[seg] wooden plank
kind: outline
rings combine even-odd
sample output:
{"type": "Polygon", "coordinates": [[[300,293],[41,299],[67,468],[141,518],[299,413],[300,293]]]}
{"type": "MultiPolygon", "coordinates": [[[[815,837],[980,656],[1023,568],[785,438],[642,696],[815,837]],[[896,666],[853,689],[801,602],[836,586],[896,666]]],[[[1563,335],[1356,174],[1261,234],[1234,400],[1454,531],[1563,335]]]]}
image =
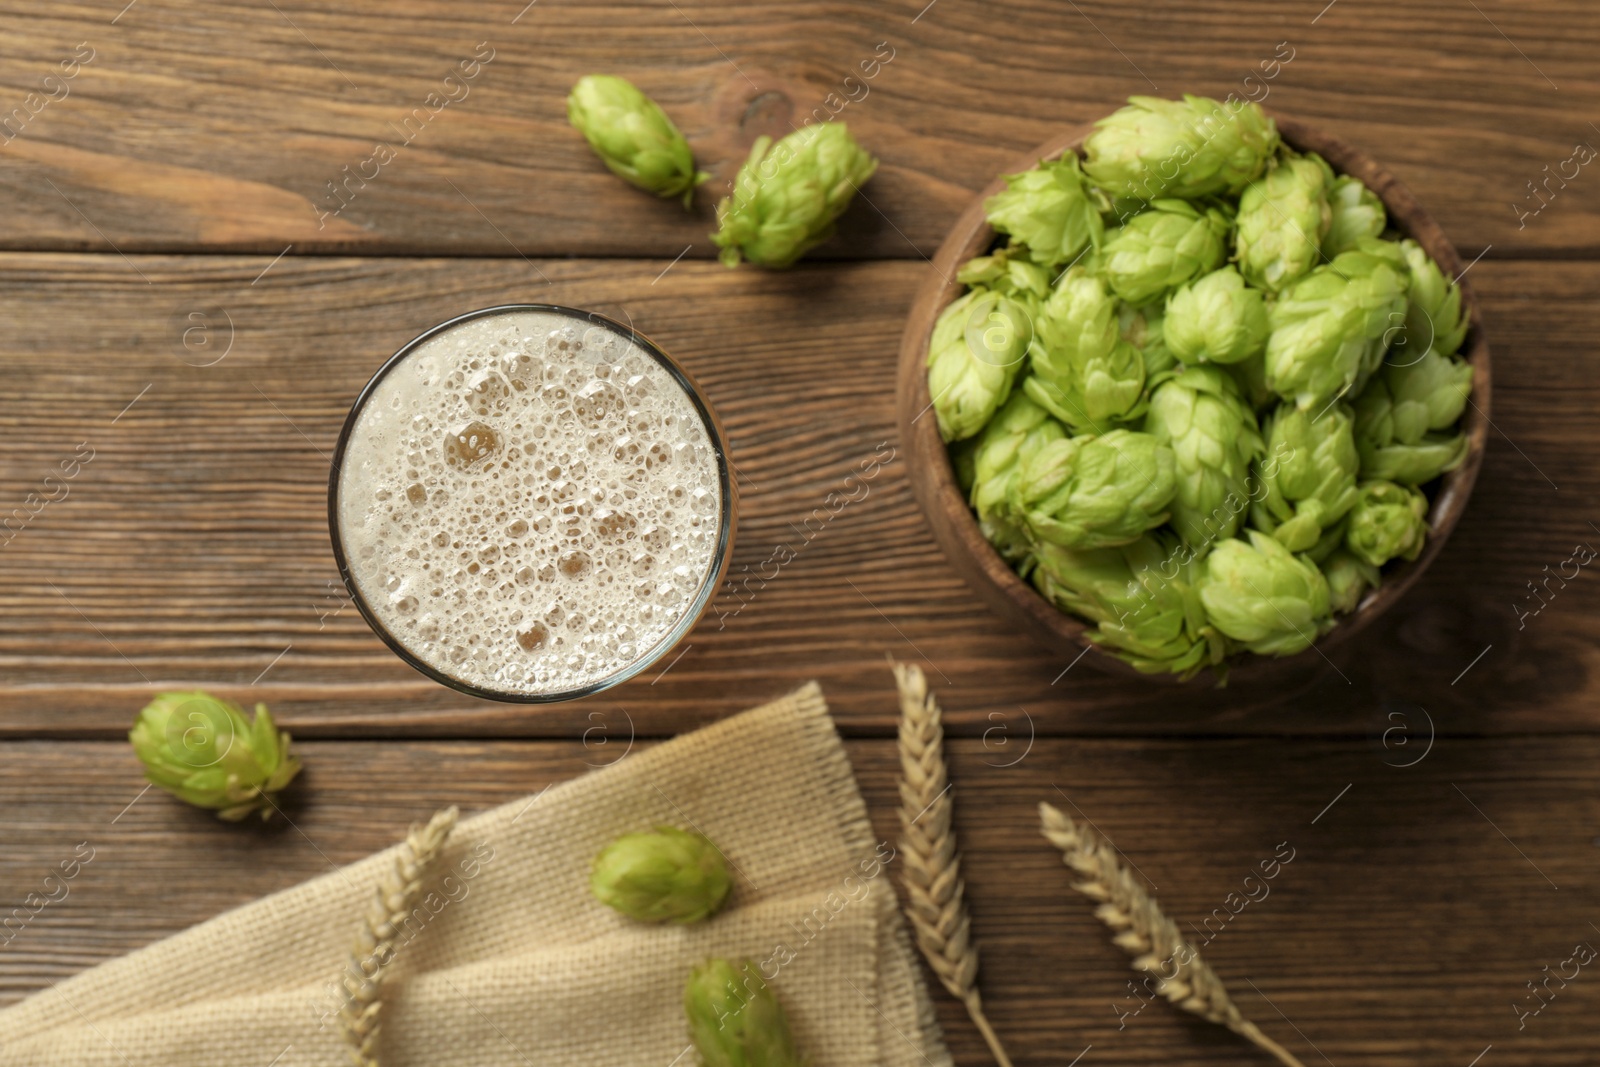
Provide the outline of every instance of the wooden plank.
{"type": "Polygon", "coordinates": [[[1135,93],[1251,96],[1359,145],[1396,170],[1467,255],[1575,255],[1600,251],[1600,208],[1573,148],[1597,137],[1588,120],[1600,98],[1592,66],[1600,30],[1582,1],[1343,3],[1201,0],[1180,7],[1042,3],[811,2],[530,4],[517,0],[445,8],[418,0],[338,4],[211,2],[113,3],[67,0],[44,9],[11,1],[0,11],[0,54],[8,71],[0,183],[13,207],[0,248],[333,251],[709,256],[710,209],[757,135],[835,112],[884,163],[827,257],[928,256],[965,203],[1008,159],[1071,126],[1097,119],[1135,93]],[[664,103],[712,174],[692,215],[627,188],[602,169],[566,122],[563,97],[577,77],[596,70],[626,74],[664,103]]]}
{"type": "Polygon", "coordinates": [[[1052,658],[987,612],[941,557],[911,496],[901,454],[867,482],[847,481],[864,461],[894,449],[892,380],[896,339],[922,267],[904,262],[810,267],[782,276],[662,262],[392,260],[0,255],[0,325],[9,340],[0,424],[9,446],[0,464],[0,515],[26,504],[29,493],[59,496],[0,548],[0,730],[15,736],[118,736],[153,690],[198,686],[269,705],[302,736],[383,734],[579,736],[596,712],[643,735],[671,734],[818,677],[846,730],[885,731],[894,710],[884,656],[924,659],[957,728],[979,733],[1001,721],[1045,733],[1247,732],[1382,733],[1390,701],[1426,708],[1440,729],[1469,733],[1592,730],[1600,723],[1600,589],[1589,575],[1550,583],[1541,615],[1530,590],[1596,534],[1592,358],[1600,323],[1600,265],[1483,262],[1474,268],[1496,357],[1495,435],[1471,507],[1430,574],[1393,612],[1297,690],[1183,689],[1110,677],[1052,658]],[[743,496],[732,581],[672,667],[589,701],[538,709],[462,698],[416,674],[383,647],[341,598],[326,532],[327,459],[350,400],[387,354],[424,327],[470,308],[522,298],[610,308],[677,354],[701,381],[726,421],[743,496]],[[213,348],[184,349],[177,335],[189,312],[210,309],[213,348]],[[94,457],[63,481],[58,467],[86,447],[94,457]],[[829,493],[860,497],[830,514],[829,493]],[[780,544],[798,554],[775,569],[780,544]]]}
{"type": "MultiPolygon", "coordinates": [[[[1590,1064],[1600,986],[1574,979],[1519,1031],[1513,1004],[1580,942],[1596,944],[1594,828],[1600,818],[1600,787],[1592,772],[1600,739],[1569,736],[1556,749],[1549,739],[1446,739],[1410,768],[1385,764],[1385,753],[1358,741],[1040,739],[1022,759],[975,738],[951,746],[963,867],[983,955],[981,983],[990,1016],[1018,1062],[1067,1064],[1092,1044],[1083,1062],[1187,1065],[1272,1062],[1221,1030],[1155,1003],[1133,1017],[1128,966],[1035,828],[1035,804],[1044,799],[1093,821],[1148,881],[1179,926],[1215,934],[1202,950],[1246,1014],[1308,1063],[1467,1064],[1492,1043],[1492,1062],[1503,1067],[1590,1064]],[[1226,921],[1214,916],[1260,866],[1293,850],[1264,897],[1226,921]]],[[[0,862],[0,903],[14,907],[84,840],[95,850],[65,899],[41,910],[0,952],[0,1003],[391,843],[407,824],[448,803],[470,812],[526,795],[616,757],[570,742],[316,742],[304,744],[305,778],[284,800],[292,824],[228,826],[154,791],[142,796],[138,769],[124,744],[7,741],[0,751],[0,809],[13,813],[0,862]]],[[[893,743],[870,739],[848,745],[880,836],[896,838],[893,743]]],[[[940,993],[939,1013],[959,1064],[990,1063],[958,1005],[940,993]]]]}

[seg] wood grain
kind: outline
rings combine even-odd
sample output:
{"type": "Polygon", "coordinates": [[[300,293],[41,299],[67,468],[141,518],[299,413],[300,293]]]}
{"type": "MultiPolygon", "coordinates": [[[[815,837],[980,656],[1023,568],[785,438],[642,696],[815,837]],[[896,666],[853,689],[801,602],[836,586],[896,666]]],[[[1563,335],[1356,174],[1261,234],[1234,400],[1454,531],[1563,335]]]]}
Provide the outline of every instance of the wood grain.
{"type": "MultiPolygon", "coordinates": [[[[1232,1036],[1153,1005],[1118,1028],[1130,973],[1033,826],[1039,799],[1074,808],[1117,842],[1180,922],[1203,923],[1282,840],[1296,861],[1204,951],[1250,1015],[1310,1065],[1457,1064],[1592,1064],[1599,979],[1576,980],[1520,1032],[1511,1005],[1580,941],[1599,943],[1594,831],[1600,819],[1600,586],[1589,572],[1558,578],[1576,543],[1600,540],[1593,366],[1600,332],[1600,202],[1589,166],[1570,177],[1575,142],[1598,143],[1600,22],[1581,0],[1325,0],[1162,3],[941,0],[620,3],[237,0],[0,0],[0,370],[0,909],[10,913],[81,840],[98,850],[69,893],[0,948],[0,1003],[391,843],[406,824],[452,802],[471,812],[513,799],[815,677],[823,681],[882,837],[894,837],[894,700],[885,655],[922,661],[945,711],[989,1013],[1020,1064],[1265,1064],[1232,1036]],[[986,609],[942,557],[912,496],[894,420],[894,350],[931,255],[973,195],[1019,152],[1110,111],[1131,93],[1245,93],[1360,147],[1395,172],[1469,261],[1497,371],[1489,446],[1470,508],[1427,576],[1387,616],[1294,686],[1176,693],[1062,662],[986,609]],[[382,359],[423,329],[467,309],[529,299],[580,305],[632,321],[686,364],[721,412],[740,473],[742,509],[732,583],[668,669],[592,700],[542,709],[477,702],[423,679],[390,655],[340,596],[324,521],[327,460],[348,404],[382,359]],[[709,265],[712,204],[753,141],[852,97],[838,113],[883,165],[815,262],[782,276],[709,265]],[[153,691],[181,686],[270,703],[307,758],[282,826],[225,826],[144,786],[121,734],[153,691]],[[628,188],[603,170],[565,120],[563,96],[578,75],[623,73],[663,103],[713,174],[691,213],[628,188]],[[384,141],[396,155],[335,193],[384,141]],[[462,96],[443,82],[481,55],[462,96]]],[[[987,1062],[958,1005],[938,1004],[959,1063],[987,1062]]]]}
{"type": "MultiPolygon", "coordinates": [[[[1040,740],[1025,756],[973,738],[950,746],[964,874],[984,957],[981,982],[990,1017],[1019,1063],[1065,1066],[1092,1044],[1085,1062],[1182,1067],[1271,1062],[1223,1031],[1156,1004],[1117,1024],[1133,1008],[1126,959],[1068,884],[1068,873],[1036,830],[1035,804],[1047,799],[1109,835],[1183,928],[1216,933],[1203,951],[1248,1015],[1305,1061],[1364,1067],[1467,1064],[1490,1044],[1495,1065],[1557,1067],[1591,1064],[1600,985],[1585,970],[1520,1031],[1511,1004],[1579,942],[1599,943],[1594,832],[1600,818],[1599,739],[1445,739],[1412,768],[1385,765],[1387,753],[1359,742],[1251,740],[1040,740]],[[1261,899],[1222,922],[1248,874],[1287,849],[1294,852],[1261,899]]],[[[6,742],[0,749],[0,808],[14,813],[0,860],[0,903],[14,907],[82,840],[96,850],[63,901],[45,908],[0,951],[0,1003],[391,843],[407,824],[451,803],[469,813],[526,795],[617,757],[576,742],[319,742],[302,745],[307,770],[285,799],[292,826],[227,825],[143,786],[129,751],[115,742],[6,742]]],[[[895,840],[895,745],[885,738],[848,745],[880,837],[895,840]]],[[[938,993],[940,1016],[959,1064],[989,1063],[959,1004],[938,993]]]]}
{"type": "Polygon", "coordinates": [[[24,109],[0,145],[0,187],[12,208],[0,246],[12,249],[327,251],[557,255],[709,256],[710,208],[757,135],[835,111],[884,164],[824,256],[919,258],[930,255],[971,195],[1019,151],[1112,110],[1132,93],[1251,96],[1357,144],[1397,171],[1467,255],[1591,255],[1600,249],[1600,207],[1592,175],[1569,162],[1600,102],[1593,66],[1600,30],[1583,0],[1293,3],[1222,0],[1156,5],[870,0],[566,4],[500,0],[463,6],[404,0],[325,4],[198,0],[64,0],[43,8],[13,0],[0,6],[1,116],[24,109]],[[692,215],[631,190],[605,172],[565,121],[564,95],[581,74],[620,72],[661,100],[713,175],[692,215]],[[484,46],[494,56],[469,82],[447,89],[443,80],[484,46]],[[64,83],[57,67],[82,45],[95,57],[64,83]],[[387,163],[371,163],[380,142],[396,153],[387,163]]]}
{"type": "Polygon", "coordinates": [[[981,733],[1002,721],[1048,733],[1364,733],[1382,730],[1388,701],[1427,708],[1442,730],[1479,734],[1600,727],[1600,590],[1587,570],[1564,585],[1556,575],[1578,541],[1594,541],[1599,478],[1589,457],[1598,389],[1585,369],[1600,331],[1600,266],[1481,262],[1472,270],[1498,359],[1494,429],[1474,501],[1432,570],[1391,613],[1321,670],[1288,689],[1237,687],[1176,695],[1137,680],[1107,678],[1047,655],[984,608],[941,556],[911,495],[894,428],[894,349],[924,266],[907,263],[820,265],[777,276],[689,262],[501,261],[0,255],[0,327],[7,339],[7,390],[0,402],[0,518],[28,506],[28,494],[58,495],[0,548],[0,730],[15,736],[119,736],[154,690],[199,685],[248,701],[265,700],[297,735],[578,736],[600,716],[642,735],[668,735],[815,676],[824,681],[844,729],[887,732],[895,712],[885,654],[922,658],[955,732],[981,733]],[[695,373],[723,417],[740,476],[742,512],[731,581],[674,666],[592,700],[535,710],[458,696],[412,672],[387,651],[342,601],[328,543],[324,495],[328,455],[350,400],[387,355],[423,328],[472,307],[528,298],[582,305],[628,317],[695,373]],[[210,347],[179,339],[191,310],[211,316],[210,347]],[[94,458],[66,481],[57,469],[86,443],[94,458]],[[869,479],[862,464],[895,454],[869,479]],[[780,567],[780,544],[798,554],[780,567]]]}

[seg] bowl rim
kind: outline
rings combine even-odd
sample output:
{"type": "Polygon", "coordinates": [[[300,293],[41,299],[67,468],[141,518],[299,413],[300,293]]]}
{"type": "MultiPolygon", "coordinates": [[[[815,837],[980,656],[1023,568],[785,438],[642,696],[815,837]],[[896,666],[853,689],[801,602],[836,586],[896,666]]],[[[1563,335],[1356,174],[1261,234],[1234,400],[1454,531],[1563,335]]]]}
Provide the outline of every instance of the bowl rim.
{"type": "MultiPolygon", "coordinates": [[[[932,407],[924,361],[936,317],[964,288],[954,277],[962,263],[990,247],[997,235],[984,218],[984,201],[1005,187],[1004,176],[1032,168],[1067,151],[1078,151],[1095,126],[1091,123],[1065,130],[1014,160],[971,200],[936,252],[907,320],[899,352],[897,412],[900,436],[906,446],[914,494],[948,560],[986,602],[1053,652],[1072,653],[1109,673],[1173,685],[1205,682],[1208,671],[1186,681],[1173,674],[1141,672],[1087,638],[1090,625],[1051,604],[1015,571],[985,539],[962,491],[935,419],[924,418],[932,407]]],[[[1462,424],[1469,446],[1461,465],[1441,477],[1430,504],[1428,541],[1417,559],[1392,566],[1379,589],[1367,593],[1357,607],[1306,649],[1285,658],[1238,652],[1226,660],[1229,681],[1277,678],[1323,663],[1338,669],[1326,654],[1362,631],[1404,595],[1438,555],[1466,507],[1487,446],[1491,392],[1490,353],[1479,302],[1464,274],[1461,257],[1439,226],[1395,176],[1365,152],[1306,123],[1263,108],[1275,122],[1285,145],[1322,155],[1338,174],[1355,176],[1384,203],[1390,227],[1417,241],[1441,268],[1457,280],[1470,325],[1457,355],[1473,367],[1472,390],[1462,424]]]]}

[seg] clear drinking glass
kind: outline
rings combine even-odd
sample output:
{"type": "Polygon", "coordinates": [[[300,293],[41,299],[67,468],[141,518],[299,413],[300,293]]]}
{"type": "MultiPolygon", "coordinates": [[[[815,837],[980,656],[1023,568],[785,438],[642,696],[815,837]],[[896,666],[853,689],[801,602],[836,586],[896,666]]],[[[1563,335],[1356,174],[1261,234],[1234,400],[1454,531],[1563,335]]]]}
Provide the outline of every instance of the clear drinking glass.
{"type": "Polygon", "coordinates": [[[695,381],[668,354],[631,328],[595,312],[544,304],[516,304],[480,309],[439,324],[406,344],[378,370],[356,399],[340,433],[329,476],[329,520],[333,552],[350,597],[373,630],[394,652],[419,672],[460,692],[501,701],[541,704],[586,696],[628,680],[665,656],[701,618],[725,576],[731,558],[737,499],[720,423],[695,381]],[[477,420],[407,451],[401,464],[399,437],[482,395],[517,412],[498,431],[477,420]],[[511,523],[475,523],[441,513],[482,461],[495,479],[489,499],[511,523]],[[570,451],[581,433],[590,463],[551,478],[552,458],[538,451],[563,432],[570,451]],[[531,335],[480,358],[465,354],[490,331],[548,327],[545,341],[531,335]],[[462,612],[498,614],[477,634],[439,629],[462,612]],[[594,551],[571,548],[554,571],[550,552],[584,523],[594,551]],[[560,672],[574,657],[588,664],[575,681],[518,679],[516,672],[560,672]],[[437,471],[405,487],[371,471],[386,464],[395,475],[405,464],[437,471]],[[656,440],[635,431],[651,412],[666,419],[656,440]],[[560,395],[572,408],[536,411],[538,397],[560,395]],[[513,541],[480,549],[472,560],[474,536],[513,541]],[[700,487],[693,492],[667,480],[680,473],[700,487]],[[572,555],[586,560],[567,583],[572,555]],[[639,526],[635,513],[669,520],[639,526]],[[669,454],[651,474],[647,458],[658,454],[669,454]],[[512,551],[531,555],[513,571],[512,551]],[[499,538],[504,529],[522,530],[517,539],[499,538]],[[616,376],[624,366],[643,373],[616,376]],[[554,348],[557,336],[576,340],[554,348]]]}

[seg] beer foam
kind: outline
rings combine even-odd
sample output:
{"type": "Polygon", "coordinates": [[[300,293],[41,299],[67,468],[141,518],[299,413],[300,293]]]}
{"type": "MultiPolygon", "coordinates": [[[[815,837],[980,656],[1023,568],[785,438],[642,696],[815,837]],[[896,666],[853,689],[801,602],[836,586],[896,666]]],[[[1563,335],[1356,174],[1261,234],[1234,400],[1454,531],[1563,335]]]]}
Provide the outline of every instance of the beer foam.
{"type": "Polygon", "coordinates": [[[555,694],[600,682],[655,654],[694,605],[718,562],[722,491],[716,447],[695,404],[671,372],[628,336],[555,312],[516,310],[470,320],[422,342],[373,387],[349,431],[338,482],[339,533],[350,576],[371,613],[402,647],[440,673],[480,689],[519,695],[555,694]]]}

